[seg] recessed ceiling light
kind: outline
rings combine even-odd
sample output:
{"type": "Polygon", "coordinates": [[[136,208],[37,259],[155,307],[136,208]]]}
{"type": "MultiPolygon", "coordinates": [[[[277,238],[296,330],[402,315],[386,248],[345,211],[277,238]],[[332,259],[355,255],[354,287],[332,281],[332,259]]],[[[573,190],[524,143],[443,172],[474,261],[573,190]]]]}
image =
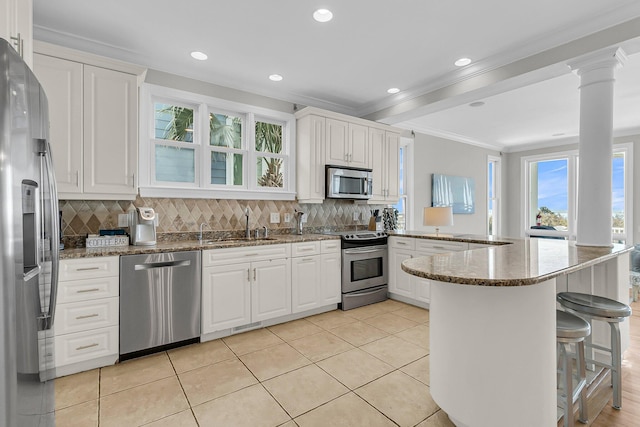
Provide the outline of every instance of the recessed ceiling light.
{"type": "Polygon", "coordinates": [[[208,55],[205,54],[205,53],[198,51],[194,51],[190,54],[194,59],[198,60],[202,60],[203,61],[208,59],[208,55]]]}
{"type": "Polygon", "coordinates": [[[399,90],[401,89],[393,87],[395,88],[391,88],[386,91],[390,94],[395,94],[401,91],[399,90]]]}
{"type": "Polygon", "coordinates": [[[469,104],[470,107],[480,107],[485,105],[485,102],[481,101],[477,101],[469,104]]]}
{"type": "Polygon", "coordinates": [[[317,9],[313,14],[313,18],[318,22],[324,23],[329,21],[333,19],[333,14],[330,10],[326,9],[317,9]]]}
{"type": "Polygon", "coordinates": [[[461,58],[457,60],[456,60],[454,64],[459,67],[462,67],[470,64],[471,63],[471,59],[467,58],[461,58]]]}
{"type": "Polygon", "coordinates": [[[272,81],[279,81],[283,80],[283,76],[278,74],[273,74],[269,76],[269,79],[272,81]]]}

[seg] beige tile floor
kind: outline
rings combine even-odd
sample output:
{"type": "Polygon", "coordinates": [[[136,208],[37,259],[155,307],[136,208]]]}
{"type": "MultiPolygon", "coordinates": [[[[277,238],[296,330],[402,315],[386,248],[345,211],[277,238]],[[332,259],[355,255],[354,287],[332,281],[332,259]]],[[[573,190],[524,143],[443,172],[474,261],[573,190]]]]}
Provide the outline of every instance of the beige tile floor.
{"type": "Polygon", "coordinates": [[[173,427],[192,426],[256,427],[265,426],[305,427],[310,426],[394,426],[449,427],[453,425],[432,399],[429,390],[429,311],[387,299],[388,301],[344,312],[334,311],[217,340],[163,352],[108,367],[56,379],[56,418],[58,427],[161,426],[173,427]]]}

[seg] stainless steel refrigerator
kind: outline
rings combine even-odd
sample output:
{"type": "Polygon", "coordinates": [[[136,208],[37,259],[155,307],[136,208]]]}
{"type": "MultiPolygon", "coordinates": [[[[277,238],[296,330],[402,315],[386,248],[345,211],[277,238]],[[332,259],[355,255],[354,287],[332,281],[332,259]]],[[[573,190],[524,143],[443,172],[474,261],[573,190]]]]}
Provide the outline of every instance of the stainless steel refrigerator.
{"type": "Polygon", "coordinates": [[[54,373],[54,356],[52,328],[56,301],[58,270],[59,230],[58,202],[48,137],[48,103],[42,88],[29,68],[4,39],[0,39],[0,427],[42,427],[55,426],[53,377],[54,373]]]}

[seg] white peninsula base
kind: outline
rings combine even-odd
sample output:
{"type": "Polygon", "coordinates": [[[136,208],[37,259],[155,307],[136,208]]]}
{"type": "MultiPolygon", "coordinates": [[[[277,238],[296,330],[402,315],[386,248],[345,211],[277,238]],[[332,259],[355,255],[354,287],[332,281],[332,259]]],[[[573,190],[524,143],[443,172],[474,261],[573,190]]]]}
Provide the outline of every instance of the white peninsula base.
{"type": "Polygon", "coordinates": [[[476,286],[433,281],[431,287],[430,326],[430,383],[432,397],[458,427],[474,427],[553,426],[557,422],[555,339],[556,284],[554,279],[529,286],[476,286]]]}

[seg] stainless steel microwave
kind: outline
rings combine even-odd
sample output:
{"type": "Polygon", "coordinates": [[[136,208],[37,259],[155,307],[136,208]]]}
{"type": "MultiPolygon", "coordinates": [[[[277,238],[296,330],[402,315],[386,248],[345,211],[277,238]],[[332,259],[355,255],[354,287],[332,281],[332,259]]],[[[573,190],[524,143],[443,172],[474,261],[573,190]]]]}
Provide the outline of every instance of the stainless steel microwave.
{"type": "Polygon", "coordinates": [[[339,166],[326,165],[326,197],[340,199],[356,199],[365,200],[370,198],[372,193],[372,170],[368,169],[354,168],[339,166]]]}

